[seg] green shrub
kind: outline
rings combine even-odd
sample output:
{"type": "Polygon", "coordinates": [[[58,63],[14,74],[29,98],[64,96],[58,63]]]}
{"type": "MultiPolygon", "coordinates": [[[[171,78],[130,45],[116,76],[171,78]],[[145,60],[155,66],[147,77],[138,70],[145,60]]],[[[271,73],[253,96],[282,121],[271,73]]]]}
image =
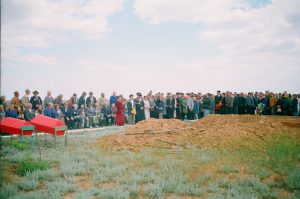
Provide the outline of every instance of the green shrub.
{"type": "Polygon", "coordinates": [[[291,139],[286,137],[280,136],[271,141],[266,147],[268,156],[269,156],[268,162],[271,166],[274,171],[279,173],[286,174],[290,171],[295,168],[296,163],[299,157],[300,151],[300,144],[295,141],[291,139]]]}
{"type": "Polygon", "coordinates": [[[33,160],[29,159],[30,160],[25,160],[20,162],[17,170],[17,174],[21,176],[25,176],[27,172],[32,172],[38,170],[44,170],[50,167],[49,163],[46,161],[33,160]]]}
{"type": "Polygon", "coordinates": [[[290,188],[292,190],[300,190],[300,169],[298,168],[296,169],[294,169],[288,176],[287,184],[288,188],[290,188]]]}
{"type": "Polygon", "coordinates": [[[27,145],[23,143],[19,143],[21,142],[17,140],[13,140],[9,142],[9,146],[10,146],[19,150],[23,151],[27,149],[28,149],[28,145],[27,145]]]}

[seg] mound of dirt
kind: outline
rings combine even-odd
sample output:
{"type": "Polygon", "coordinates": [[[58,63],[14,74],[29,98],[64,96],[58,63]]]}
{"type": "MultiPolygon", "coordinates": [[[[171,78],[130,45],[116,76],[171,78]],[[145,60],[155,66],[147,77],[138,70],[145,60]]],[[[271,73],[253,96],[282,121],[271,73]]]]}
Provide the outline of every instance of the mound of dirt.
{"type": "Polygon", "coordinates": [[[207,147],[216,146],[228,148],[234,146],[238,146],[261,147],[270,137],[278,135],[285,135],[291,137],[298,138],[299,140],[300,133],[299,129],[290,128],[287,126],[282,124],[282,120],[283,121],[295,122],[300,121],[300,117],[262,116],[246,115],[209,115],[198,121],[192,125],[193,127],[201,130],[201,135],[195,136],[194,143],[203,146],[207,147]]]}
{"type": "Polygon", "coordinates": [[[171,149],[178,146],[184,147],[192,145],[202,148],[217,148],[252,147],[261,148],[263,151],[263,147],[268,139],[273,136],[280,135],[288,136],[298,140],[300,139],[300,132],[299,128],[292,128],[281,123],[283,122],[296,123],[300,123],[300,117],[272,116],[237,115],[209,115],[195,122],[191,126],[179,120],[174,119],[168,120],[161,120],[153,119],[141,122],[127,129],[123,133],[111,135],[99,139],[96,145],[103,147],[111,147],[119,149],[123,149],[138,150],[145,146],[167,148],[171,149]]]}
{"type": "Polygon", "coordinates": [[[188,125],[181,121],[176,119],[154,119],[150,118],[152,119],[142,121],[131,127],[126,130],[125,133],[131,134],[140,133],[148,133],[152,132],[154,133],[157,131],[163,131],[176,130],[186,128],[188,127],[188,125]]]}

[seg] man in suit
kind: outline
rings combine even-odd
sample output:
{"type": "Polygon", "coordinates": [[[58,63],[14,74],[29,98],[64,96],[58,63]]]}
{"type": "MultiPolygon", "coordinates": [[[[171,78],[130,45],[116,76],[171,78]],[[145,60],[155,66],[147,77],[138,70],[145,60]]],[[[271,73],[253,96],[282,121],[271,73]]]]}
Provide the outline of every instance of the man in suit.
{"type": "Polygon", "coordinates": [[[30,103],[28,103],[26,108],[24,112],[24,117],[26,121],[31,121],[35,116],[35,112],[32,108],[32,104],[30,103]]]}
{"type": "Polygon", "coordinates": [[[132,94],[128,97],[130,98],[127,103],[128,117],[128,123],[132,125],[136,124],[135,123],[135,119],[136,111],[137,110],[133,111],[136,107],[135,106],[134,97],[133,99],[133,94],[132,94]]]}
{"type": "Polygon", "coordinates": [[[47,91],[47,95],[44,100],[44,107],[48,107],[50,102],[54,103],[54,99],[51,95],[51,91],[47,91]]]}
{"type": "Polygon", "coordinates": [[[25,94],[21,99],[21,104],[24,111],[27,107],[29,103],[30,98],[29,100],[30,90],[28,89],[25,90],[25,94]]]}
{"type": "Polygon", "coordinates": [[[136,110],[135,121],[137,123],[140,121],[145,120],[144,105],[143,98],[142,100],[142,95],[139,91],[137,94],[137,98],[134,101],[136,106],[136,110]]]}
{"type": "Polygon", "coordinates": [[[64,109],[63,107],[62,112],[64,115],[64,119],[66,126],[67,124],[68,129],[73,129],[74,127],[74,121],[73,112],[71,108],[70,108],[68,103],[64,103],[64,109]]]}
{"type": "Polygon", "coordinates": [[[82,105],[86,106],[86,99],[85,98],[87,93],[85,92],[83,92],[78,101],[78,106],[80,110],[82,106],[82,105]]]}
{"type": "Polygon", "coordinates": [[[45,116],[53,118],[57,118],[58,116],[58,115],[54,107],[54,105],[51,101],[48,106],[48,107],[45,108],[44,113],[45,116]]]}
{"type": "Polygon", "coordinates": [[[175,105],[175,98],[172,94],[168,94],[167,101],[166,99],[166,104],[167,118],[169,119],[174,117],[175,105]]]}
{"type": "Polygon", "coordinates": [[[89,96],[86,100],[86,104],[87,106],[91,104],[92,107],[95,107],[95,103],[97,102],[95,97],[93,96],[93,92],[89,92],[89,96]]]}
{"type": "Polygon", "coordinates": [[[104,121],[106,126],[108,126],[112,124],[113,123],[109,121],[113,121],[114,118],[113,117],[111,107],[110,107],[108,102],[105,102],[103,108],[102,106],[102,111],[101,111],[104,117],[105,121],[104,121]]]}

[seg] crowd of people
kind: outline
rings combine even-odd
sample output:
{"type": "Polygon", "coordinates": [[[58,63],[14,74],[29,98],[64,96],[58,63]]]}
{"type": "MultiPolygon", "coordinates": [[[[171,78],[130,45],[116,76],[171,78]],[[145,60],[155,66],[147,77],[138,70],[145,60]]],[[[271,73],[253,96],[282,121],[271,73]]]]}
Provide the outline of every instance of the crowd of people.
{"type": "Polygon", "coordinates": [[[140,121],[151,118],[166,119],[176,118],[182,120],[197,120],[209,114],[243,114],[299,116],[299,101],[300,96],[295,94],[292,95],[286,92],[276,94],[268,91],[264,92],[234,93],[228,91],[223,93],[217,91],[216,95],[208,93],[204,94],[198,93],[182,93],[178,92],[174,94],[170,93],[158,93],[154,94],[151,90],[147,95],[142,95],[139,91],[135,97],[132,93],[127,100],[122,95],[118,95],[114,91],[108,100],[103,92],[98,99],[94,96],[93,92],[89,92],[88,97],[86,92],[82,92],[81,97],[74,93],[69,99],[64,99],[62,93],[55,98],[52,96],[51,91],[47,91],[47,96],[42,100],[37,90],[33,91],[30,97],[31,91],[27,88],[24,95],[20,98],[19,91],[14,91],[14,97],[10,100],[6,100],[4,95],[0,97],[0,121],[6,117],[11,117],[29,121],[38,115],[43,115],[49,117],[63,120],[69,129],[88,128],[116,125],[121,126],[127,123],[132,125],[140,121]]]}

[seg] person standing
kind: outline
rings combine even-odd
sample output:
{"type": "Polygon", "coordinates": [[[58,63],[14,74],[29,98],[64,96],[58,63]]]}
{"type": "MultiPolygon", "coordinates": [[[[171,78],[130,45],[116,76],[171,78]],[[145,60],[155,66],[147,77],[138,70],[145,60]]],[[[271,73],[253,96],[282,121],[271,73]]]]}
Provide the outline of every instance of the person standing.
{"type": "Polygon", "coordinates": [[[135,123],[135,118],[136,112],[135,103],[133,98],[133,94],[130,94],[129,97],[129,99],[127,103],[128,117],[128,123],[132,125],[136,124],[135,123]]]}
{"type": "Polygon", "coordinates": [[[233,114],[238,114],[239,113],[238,109],[239,103],[239,93],[238,95],[235,91],[234,93],[233,106],[233,114]]]}
{"type": "Polygon", "coordinates": [[[144,96],[144,101],[143,99],[144,103],[144,108],[145,120],[151,119],[150,118],[150,103],[147,96],[144,96]]]}
{"type": "Polygon", "coordinates": [[[245,114],[245,105],[246,101],[243,93],[240,93],[240,95],[238,105],[238,110],[239,114],[245,114]]]}
{"type": "Polygon", "coordinates": [[[219,89],[217,92],[217,95],[215,97],[215,106],[216,106],[215,110],[216,114],[220,114],[221,112],[221,107],[219,105],[223,103],[221,102],[220,104],[220,101],[222,101],[222,97],[220,93],[221,93],[219,89]]]}
{"type": "Polygon", "coordinates": [[[254,114],[254,101],[252,96],[250,92],[249,92],[246,98],[246,114],[254,114]]]}
{"type": "Polygon", "coordinates": [[[57,105],[59,105],[62,110],[64,108],[63,99],[63,94],[59,94],[55,100],[54,104],[57,105]]]}
{"type": "Polygon", "coordinates": [[[295,94],[293,94],[291,102],[291,112],[292,116],[298,116],[298,102],[297,95],[295,94]]]}
{"type": "Polygon", "coordinates": [[[227,105],[227,114],[233,114],[233,108],[234,98],[231,92],[228,92],[226,101],[227,105]]]}
{"type": "Polygon", "coordinates": [[[209,114],[210,114],[210,110],[211,102],[210,98],[208,94],[206,94],[203,98],[202,108],[204,113],[202,114],[205,116],[209,114]]]}
{"type": "Polygon", "coordinates": [[[21,98],[21,104],[24,111],[27,107],[29,103],[30,99],[29,100],[30,91],[31,90],[27,89],[26,88],[24,96],[21,98]]]}
{"type": "Polygon", "coordinates": [[[54,103],[54,99],[51,95],[51,91],[49,91],[51,90],[47,91],[47,95],[44,100],[44,107],[48,107],[50,102],[53,103],[54,103]]]}
{"type": "Polygon", "coordinates": [[[35,110],[37,110],[40,105],[42,105],[42,101],[40,97],[38,95],[39,93],[36,89],[33,93],[33,95],[30,100],[31,105],[32,103],[32,108],[35,110]]]}
{"type": "Polygon", "coordinates": [[[14,92],[14,97],[11,99],[10,104],[14,105],[14,108],[17,109],[21,106],[21,102],[19,98],[19,92],[17,91],[14,92]]]}
{"type": "Polygon", "coordinates": [[[86,106],[86,102],[85,98],[87,93],[84,91],[80,97],[78,101],[78,106],[80,110],[82,106],[83,104],[85,108],[86,106]]]}
{"type": "Polygon", "coordinates": [[[77,95],[78,94],[74,93],[73,94],[69,101],[70,101],[70,105],[73,106],[74,104],[78,105],[78,100],[77,95]]]}
{"type": "Polygon", "coordinates": [[[111,108],[112,104],[115,104],[117,100],[116,91],[113,91],[113,93],[111,97],[110,96],[110,101],[109,102],[111,108]]]}
{"type": "Polygon", "coordinates": [[[184,96],[183,100],[182,98],[181,106],[182,112],[181,110],[182,115],[181,116],[181,120],[184,120],[188,113],[188,103],[187,99],[188,101],[188,96],[184,96]]]}
{"type": "Polygon", "coordinates": [[[170,94],[166,102],[166,104],[167,118],[169,119],[174,117],[175,105],[175,96],[174,96],[171,94],[170,94]]]}
{"type": "Polygon", "coordinates": [[[101,95],[98,99],[98,103],[100,107],[101,110],[102,108],[104,105],[104,104],[107,100],[104,93],[101,93],[101,95]]]}
{"type": "Polygon", "coordinates": [[[200,108],[199,105],[199,101],[197,101],[196,96],[192,96],[194,97],[192,98],[194,103],[193,111],[194,115],[194,119],[197,120],[199,119],[199,112],[200,108]]]}
{"type": "Polygon", "coordinates": [[[212,94],[210,94],[210,101],[211,99],[210,108],[210,114],[215,114],[215,103],[214,99],[215,101],[215,96],[212,94]]]}
{"type": "Polygon", "coordinates": [[[156,108],[157,114],[159,119],[163,119],[163,113],[164,105],[163,96],[159,96],[157,100],[156,101],[156,108]]]}
{"type": "Polygon", "coordinates": [[[137,124],[140,121],[145,120],[144,105],[144,103],[142,99],[142,95],[139,91],[137,94],[137,98],[133,101],[135,101],[136,109],[136,115],[135,120],[137,124]]]}
{"type": "Polygon", "coordinates": [[[87,97],[86,101],[86,105],[92,105],[90,106],[95,107],[95,103],[97,102],[96,99],[97,98],[93,96],[93,92],[89,92],[89,97],[87,97]]]}
{"type": "Polygon", "coordinates": [[[269,106],[270,110],[270,114],[273,115],[275,114],[275,109],[276,99],[274,93],[269,94],[271,95],[269,101],[270,99],[269,106]]]}
{"type": "Polygon", "coordinates": [[[123,97],[120,95],[117,100],[116,105],[116,118],[115,122],[116,126],[124,126],[125,122],[125,105],[124,107],[123,97]]]}
{"type": "Polygon", "coordinates": [[[96,114],[95,108],[94,108],[92,103],[90,102],[88,105],[88,109],[87,107],[86,112],[89,122],[89,126],[86,127],[93,128],[95,124],[96,114]]]}

